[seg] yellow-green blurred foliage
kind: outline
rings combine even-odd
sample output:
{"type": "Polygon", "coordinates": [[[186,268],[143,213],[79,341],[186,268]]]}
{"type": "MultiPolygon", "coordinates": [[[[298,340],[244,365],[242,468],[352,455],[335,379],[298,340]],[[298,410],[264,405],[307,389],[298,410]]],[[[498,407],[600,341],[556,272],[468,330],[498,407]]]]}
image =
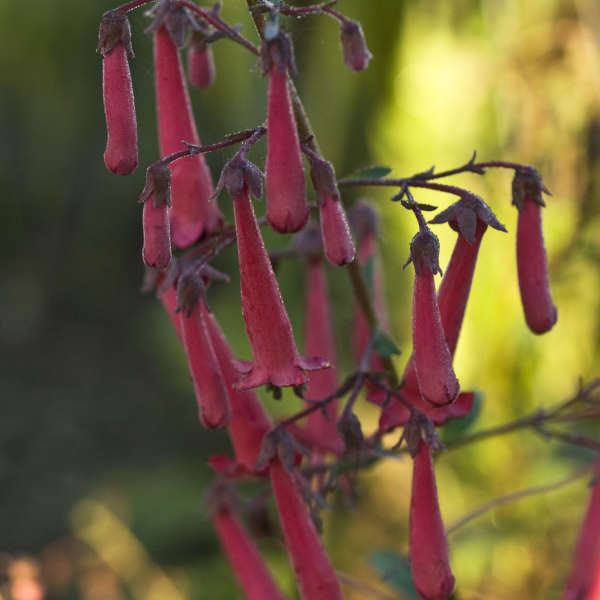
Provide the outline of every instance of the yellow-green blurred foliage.
{"type": "MultiPolygon", "coordinates": [[[[93,55],[98,17],[113,4],[39,1],[0,4],[0,31],[5,49],[0,60],[0,129],[6,137],[0,174],[8,190],[9,226],[1,241],[7,257],[0,306],[13,316],[1,325],[9,368],[0,380],[9,402],[0,424],[0,439],[7,441],[0,473],[13,497],[0,512],[0,551],[36,555],[42,571],[26,570],[56,598],[182,598],[214,600],[240,598],[201,504],[203,491],[213,478],[205,462],[210,453],[228,451],[226,436],[200,430],[184,356],[160,305],[151,298],[139,296],[140,211],[134,199],[143,185],[143,169],[157,157],[151,48],[142,11],[131,14],[136,59],[132,64],[140,137],[140,167],[130,179],[117,178],[104,171],[101,157],[104,140],[99,59],[93,55]]],[[[299,90],[323,150],[341,176],[372,162],[391,166],[395,176],[462,165],[476,148],[480,160],[504,159],[537,166],[551,192],[543,216],[558,323],[550,333],[536,337],[524,326],[515,265],[516,210],[510,204],[511,172],[502,169],[452,178],[483,197],[508,229],[508,235],[489,229],[484,238],[455,364],[463,389],[479,389],[485,396],[474,430],[501,424],[568,397],[580,379],[599,375],[600,217],[600,9],[596,0],[339,0],[338,9],[361,22],[374,58],[367,72],[356,74],[342,67],[337,24],[326,16],[290,20],[289,27],[296,47],[299,90]]],[[[587,496],[584,478],[555,492],[531,497],[490,511],[450,535],[451,556],[460,598],[547,600],[560,597],[587,496]]],[[[490,498],[565,477],[591,456],[525,430],[439,455],[436,465],[442,515],[450,525],[490,498]]],[[[339,570],[396,598],[369,563],[369,553],[380,548],[407,553],[411,462],[385,459],[361,475],[357,505],[352,511],[340,498],[331,498],[333,510],[325,515],[324,540],[339,570]]],[[[216,43],[217,82],[211,90],[191,92],[202,140],[209,141],[264,121],[266,84],[253,67],[255,59],[234,43],[216,43]]],[[[403,351],[397,365],[402,368],[410,352],[412,269],[402,270],[416,226],[412,215],[389,200],[393,190],[379,189],[343,192],[347,204],[362,196],[371,198],[381,214],[381,250],[391,331],[403,351]]],[[[220,256],[216,266],[233,274],[231,285],[213,285],[210,303],[240,358],[251,358],[240,312],[235,251],[220,256]]],[[[355,368],[348,348],[353,309],[349,283],[343,269],[328,268],[342,376],[355,368]]],[[[277,275],[301,346],[305,271],[295,260],[281,265],[277,275]]],[[[278,541],[259,542],[278,581],[294,598],[293,576],[278,541]]],[[[255,38],[243,0],[226,0],[221,15],[255,38]]],[[[286,391],[282,403],[260,394],[275,418],[291,413],[301,403],[286,391]]],[[[356,407],[366,433],[375,429],[379,411],[361,400],[356,407]]],[[[456,237],[449,227],[440,224],[441,266],[446,265],[456,237]]],[[[454,198],[419,190],[416,200],[446,207],[454,198]]],[[[232,153],[225,150],[207,158],[215,176],[232,153]]],[[[376,597],[352,584],[343,583],[348,599],[376,597]]],[[[265,231],[268,247],[283,247],[289,239],[265,231]]],[[[265,152],[262,141],[251,155],[261,165],[265,152]]],[[[219,201],[229,221],[233,211],[224,195],[219,201]]],[[[18,567],[4,554],[0,571],[18,567]]]]}

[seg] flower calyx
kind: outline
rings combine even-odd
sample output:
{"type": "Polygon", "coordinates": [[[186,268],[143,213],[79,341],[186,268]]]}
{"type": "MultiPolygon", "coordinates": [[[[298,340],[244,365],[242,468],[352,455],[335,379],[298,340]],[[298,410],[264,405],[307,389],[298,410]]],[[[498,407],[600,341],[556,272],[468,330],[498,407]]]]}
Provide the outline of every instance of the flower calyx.
{"type": "Polygon", "coordinates": [[[164,204],[168,207],[171,207],[171,170],[168,165],[161,161],[157,161],[148,167],[146,173],[146,181],[142,192],[139,198],[139,202],[143,203],[152,198],[154,207],[157,208],[164,204]]]}
{"type": "Polygon", "coordinates": [[[519,211],[523,210],[526,199],[531,199],[539,205],[545,208],[545,202],[541,193],[551,194],[544,184],[538,172],[532,167],[528,167],[521,169],[515,170],[514,176],[512,182],[512,203],[519,211]]]}
{"type": "Polygon", "coordinates": [[[416,457],[420,442],[422,438],[432,451],[440,451],[446,448],[440,439],[436,431],[435,426],[429,417],[417,410],[413,409],[410,419],[405,425],[402,437],[405,440],[407,448],[412,458],[416,457]]]}
{"type": "Polygon", "coordinates": [[[323,257],[323,245],[319,226],[315,221],[310,221],[301,231],[294,236],[293,248],[296,253],[308,262],[319,262],[323,257]]]}
{"type": "Polygon", "coordinates": [[[279,29],[272,37],[265,36],[260,49],[260,62],[263,75],[267,75],[274,66],[281,74],[285,74],[288,70],[293,77],[297,74],[293,46],[289,35],[279,29]]]}
{"type": "Polygon", "coordinates": [[[372,56],[371,52],[368,50],[363,32],[360,23],[345,18],[341,25],[341,39],[343,58],[344,64],[353,71],[361,71],[367,68],[372,56]]]}
{"type": "Polygon", "coordinates": [[[340,198],[334,167],[332,163],[305,146],[302,149],[309,160],[311,168],[311,178],[317,198],[317,204],[320,208],[325,202],[325,196],[329,196],[338,202],[340,198]]]}
{"type": "Polygon", "coordinates": [[[145,14],[154,17],[152,24],[145,30],[145,33],[152,33],[164,26],[170,34],[173,41],[178,48],[182,48],[188,43],[188,33],[192,28],[197,29],[196,23],[188,9],[171,0],[162,0],[145,14]]]}
{"type": "Polygon", "coordinates": [[[267,432],[263,438],[260,451],[257,458],[254,468],[256,472],[261,472],[268,468],[272,460],[277,457],[290,473],[296,465],[297,452],[305,453],[306,452],[294,438],[291,434],[276,426],[271,431],[267,432]]]}
{"type": "Polygon", "coordinates": [[[479,197],[473,194],[463,197],[447,208],[436,215],[429,223],[434,224],[449,223],[452,228],[460,232],[467,241],[472,245],[475,241],[475,237],[477,224],[477,218],[489,226],[500,231],[507,232],[506,228],[497,218],[489,206],[479,197]]]}
{"type": "Polygon", "coordinates": [[[402,266],[405,268],[412,262],[414,266],[416,274],[421,275],[424,264],[433,274],[443,274],[439,264],[439,254],[440,248],[439,241],[436,235],[427,228],[418,232],[411,241],[410,246],[410,255],[408,261],[402,266]]]}
{"type": "Polygon", "coordinates": [[[131,41],[131,31],[128,18],[123,14],[116,10],[108,10],[102,17],[99,29],[99,34],[97,48],[97,52],[104,56],[111,52],[118,43],[122,43],[130,59],[135,57],[131,41]]]}
{"type": "Polygon", "coordinates": [[[263,174],[257,166],[245,158],[242,153],[237,153],[223,168],[217,185],[214,194],[214,198],[218,197],[221,191],[225,188],[232,198],[236,198],[240,193],[245,185],[247,186],[253,196],[259,199],[262,197],[262,182],[263,174]]]}

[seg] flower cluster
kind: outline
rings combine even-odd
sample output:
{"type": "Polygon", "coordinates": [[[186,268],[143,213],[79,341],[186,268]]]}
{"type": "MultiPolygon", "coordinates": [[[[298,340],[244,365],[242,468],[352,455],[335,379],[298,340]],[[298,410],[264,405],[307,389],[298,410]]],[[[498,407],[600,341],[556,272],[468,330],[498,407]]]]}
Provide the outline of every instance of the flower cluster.
{"type": "MultiPolygon", "coordinates": [[[[416,216],[419,228],[410,245],[409,263],[413,263],[412,350],[402,377],[397,376],[392,355],[397,354],[384,307],[383,275],[378,259],[378,215],[367,201],[354,202],[348,220],[340,192],[342,184],[370,185],[369,177],[338,181],[333,164],[322,156],[292,80],[296,72],[291,37],[284,31],[282,16],[309,13],[328,15],[339,21],[343,61],[353,71],[365,70],[371,59],[360,25],[332,9],[331,2],[297,9],[283,4],[248,0],[260,34],[260,47],[256,47],[220,17],[217,4],[210,12],[187,0],[159,0],[148,13],[153,20],[147,32],[153,36],[159,158],[148,167],[143,192],[143,260],[148,269],[147,289],[156,290],[181,342],[188,363],[201,423],[208,428],[227,428],[235,457],[215,456],[210,461],[218,476],[210,501],[215,530],[247,599],[284,599],[241,520],[231,491],[238,478],[269,478],[285,543],[303,600],[342,599],[340,584],[319,535],[319,512],[326,504],[324,496],[335,487],[352,497],[355,479],[335,471],[335,464],[381,454],[383,434],[404,426],[402,437],[414,460],[410,510],[409,545],[414,586],[423,599],[442,600],[451,597],[455,583],[437,493],[432,452],[442,449],[435,427],[471,414],[474,393],[461,390],[452,364],[471,288],[479,249],[487,227],[507,231],[483,200],[463,189],[431,183],[433,170],[402,180],[377,179],[374,184],[399,186],[398,200],[416,216]],[[201,146],[186,83],[205,89],[216,79],[211,44],[226,37],[254,53],[268,82],[265,124],[228,137],[216,144],[201,146]],[[238,360],[207,303],[211,282],[229,280],[211,265],[211,261],[234,242],[237,247],[241,310],[253,361],[238,360]],[[267,224],[278,234],[297,234],[283,255],[301,257],[306,267],[305,357],[300,354],[275,272],[276,255],[269,255],[260,228],[267,224]],[[327,287],[328,268],[344,266],[351,275],[357,299],[353,329],[342,342],[353,347],[358,370],[340,384],[336,342],[327,287]],[[281,398],[281,387],[290,387],[306,401],[303,410],[274,425],[254,389],[263,386],[281,398]],[[422,212],[432,208],[415,202],[410,189],[427,186],[459,195],[460,199],[427,223],[422,212]],[[428,224],[448,223],[458,234],[453,253],[437,291],[434,277],[440,273],[438,239],[428,224]],[[367,399],[381,407],[379,427],[367,437],[353,407],[363,389],[367,399]],[[216,187],[203,154],[242,143],[222,170],[216,187]],[[251,147],[266,135],[265,172],[246,158],[251,147]],[[215,200],[225,188],[233,205],[234,224],[226,224],[215,200]],[[263,179],[266,198],[266,220],[257,219],[253,200],[263,196],[263,179]],[[307,203],[305,158],[317,205],[307,203]],[[187,79],[179,50],[187,48],[187,79]],[[309,219],[312,207],[319,221],[309,219]]],[[[137,167],[137,130],[128,57],[133,57],[127,11],[147,2],[134,0],[103,15],[98,46],[103,58],[103,86],[108,138],[104,161],[111,171],[125,176],[137,167]]],[[[520,289],[527,323],[534,333],[547,332],[558,317],[550,295],[540,213],[545,186],[533,168],[515,165],[512,202],[518,207],[517,258],[520,289]]],[[[482,174],[489,165],[471,162],[463,169],[482,174]]],[[[571,588],[580,593],[583,575],[574,573],[571,588]]],[[[590,541],[581,541],[582,553],[589,553],[590,541]]]]}

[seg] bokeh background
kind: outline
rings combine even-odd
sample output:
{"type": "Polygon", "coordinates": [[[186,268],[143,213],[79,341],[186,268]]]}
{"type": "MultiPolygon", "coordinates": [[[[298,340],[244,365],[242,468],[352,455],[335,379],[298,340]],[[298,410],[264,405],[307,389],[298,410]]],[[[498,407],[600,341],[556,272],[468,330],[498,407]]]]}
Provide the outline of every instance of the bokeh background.
{"type": "MultiPolygon", "coordinates": [[[[137,105],[141,166],[127,179],[106,172],[102,159],[105,137],[100,81],[101,59],[94,53],[99,17],[112,3],[32,0],[24,3],[0,2],[0,171],[5,221],[0,241],[0,598],[45,598],[202,600],[241,598],[212,531],[202,497],[212,478],[206,458],[229,448],[225,434],[202,430],[183,353],[155,297],[141,295],[141,207],[135,202],[143,184],[145,167],[157,158],[151,39],[142,32],[149,22],[140,9],[131,15],[136,60],[131,63],[137,105]]],[[[502,423],[570,396],[579,382],[599,375],[600,153],[600,8],[596,0],[412,0],[340,0],[338,9],[361,22],[374,58],[368,70],[357,75],[342,66],[337,23],[323,16],[289,21],[297,55],[299,88],[323,150],[341,175],[372,163],[387,164],[401,177],[436,165],[443,169],[464,163],[475,148],[482,160],[502,159],[537,165],[553,194],[544,213],[552,286],[560,321],[550,333],[538,338],[527,330],[520,308],[514,255],[516,212],[510,205],[510,173],[497,171],[455,179],[484,197],[510,232],[489,232],[484,240],[455,366],[464,389],[480,389],[485,398],[473,430],[502,423]]],[[[587,498],[585,477],[564,488],[492,510],[451,535],[451,553],[460,599],[558,599],[569,570],[572,550],[587,498]]],[[[348,598],[377,598],[355,582],[372,585],[386,598],[411,598],[389,583],[402,578],[401,555],[407,551],[407,513],[410,488],[410,461],[389,459],[364,473],[353,510],[336,498],[325,522],[325,541],[337,567],[357,581],[344,587],[348,598]]],[[[442,514],[448,525],[492,497],[559,479],[593,459],[591,454],[523,431],[438,456],[437,469],[442,514]]],[[[265,116],[265,81],[253,68],[255,59],[237,45],[221,41],[214,48],[218,74],[214,88],[191,94],[202,140],[215,142],[226,133],[261,123],[265,116]]],[[[388,202],[389,191],[343,194],[348,205],[361,195],[371,197],[381,213],[381,249],[392,332],[402,349],[401,365],[410,353],[411,270],[401,271],[416,224],[407,212],[388,202]]],[[[234,249],[219,258],[217,266],[233,274],[231,285],[214,285],[210,303],[240,357],[250,358],[240,313],[234,249]]],[[[340,269],[328,268],[342,374],[354,368],[348,349],[353,307],[347,275],[340,269]]],[[[303,326],[303,266],[293,260],[281,264],[279,278],[299,342],[303,326]]],[[[293,579],[276,531],[259,542],[279,582],[293,598],[293,579]]],[[[222,15],[257,39],[241,0],[226,0],[222,15]]],[[[287,414],[299,404],[287,393],[280,403],[264,397],[274,417],[287,414]]],[[[358,410],[367,431],[376,426],[377,410],[361,401],[358,410]]],[[[455,237],[445,226],[438,227],[445,265],[455,237]]],[[[208,157],[215,178],[231,153],[225,150],[208,157]]],[[[417,199],[446,206],[452,199],[420,192],[417,199]]],[[[266,234],[270,248],[285,247],[289,238],[266,234]]],[[[223,195],[219,205],[231,219],[230,201],[223,195]]],[[[587,425],[587,434],[598,437],[598,422],[587,425]]],[[[259,163],[265,156],[262,142],[253,155],[259,163]]]]}

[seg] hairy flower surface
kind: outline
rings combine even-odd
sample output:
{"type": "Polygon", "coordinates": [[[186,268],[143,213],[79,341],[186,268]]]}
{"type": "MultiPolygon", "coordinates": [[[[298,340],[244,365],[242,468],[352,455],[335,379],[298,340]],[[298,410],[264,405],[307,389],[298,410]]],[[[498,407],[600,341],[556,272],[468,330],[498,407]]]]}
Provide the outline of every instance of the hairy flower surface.
{"type": "Polygon", "coordinates": [[[451,596],[454,590],[455,580],[449,565],[448,544],[440,512],[433,466],[430,449],[421,438],[414,461],[410,506],[410,562],[414,585],[420,596],[426,600],[445,600],[451,596]]]}
{"type": "Polygon", "coordinates": [[[107,141],[104,157],[105,164],[109,170],[120,175],[130,175],[138,165],[138,144],[136,116],[132,83],[128,59],[128,55],[133,57],[130,40],[131,36],[128,19],[124,16],[110,11],[104,15],[100,30],[98,49],[102,54],[103,73],[102,77],[104,106],[107,131],[107,141]]]}
{"type": "Polygon", "coordinates": [[[194,384],[200,419],[204,426],[210,428],[225,427],[229,421],[231,413],[229,397],[220,366],[215,353],[207,327],[207,310],[203,301],[199,299],[195,304],[190,313],[180,312],[180,321],[183,340],[191,376],[194,384]]]}
{"type": "MultiPolygon", "coordinates": [[[[178,49],[165,26],[160,26],[154,34],[154,49],[156,93],[160,148],[162,157],[184,149],[182,140],[199,146],[200,141],[194,120],[178,49]]],[[[210,173],[202,154],[180,158],[172,164],[172,207],[170,211],[171,231],[173,242],[177,247],[187,247],[196,241],[201,235],[211,233],[221,222],[221,215],[215,202],[212,198],[213,187],[210,173]]]]}
{"type": "Polygon", "coordinates": [[[285,598],[275,583],[257,548],[244,528],[230,508],[223,506],[213,514],[213,522],[221,544],[228,558],[238,582],[248,600],[284,600],[285,598]]]}
{"type": "Polygon", "coordinates": [[[203,39],[198,39],[194,36],[191,41],[188,50],[188,77],[192,85],[199,88],[203,88],[211,86],[214,82],[216,73],[213,54],[211,46],[203,41],[203,39]]]}
{"type": "Polygon", "coordinates": [[[267,113],[267,151],[265,171],[267,218],[272,228],[279,233],[290,233],[299,231],[307,222],[309,215],[306,194],[304,169],[297,130],[292,107],[287,78],[288,66],[285,61],[277,62],[273,61],[268,70],[269,75],[267,113]]]}
{"type": "Polygon", "coordinates": [[[342,600],[342,593],[334,569],[324,549],[316,529],[292,475],[281,462],[278,457],[271,462],[269,471],[286,548],[290,557],[299,585],[302,600],[342,600]]]}
{"type": "Polygon", "coordinates": [[[269,382],[278,387],[303,385],[306,381],[305,370],[315,370],[329,366],[326,360],[314,358],[310,359],[301,357],[296,347],[291,326],[270,260],[263,242],[251,202],[247,185],[244,183],[234,201],[234,208],[237,239],[241,292],[242,311],[254,361],[247,375],[237,386],[241,390],[256,387],[269,382]]]}
{"type": "Polygon", "coordinates": [[[542,198],[544,187],[537,173],[516,171],[513,180],[513,203],[519,211],[517,223],[517,264],[520,294],[527,324],[532,332],[539,334],[549,331],[557,321],[557,310],[552,300],[549,283],[547,258],[543,235],[541,209],[545,204],[542,198]]]}

